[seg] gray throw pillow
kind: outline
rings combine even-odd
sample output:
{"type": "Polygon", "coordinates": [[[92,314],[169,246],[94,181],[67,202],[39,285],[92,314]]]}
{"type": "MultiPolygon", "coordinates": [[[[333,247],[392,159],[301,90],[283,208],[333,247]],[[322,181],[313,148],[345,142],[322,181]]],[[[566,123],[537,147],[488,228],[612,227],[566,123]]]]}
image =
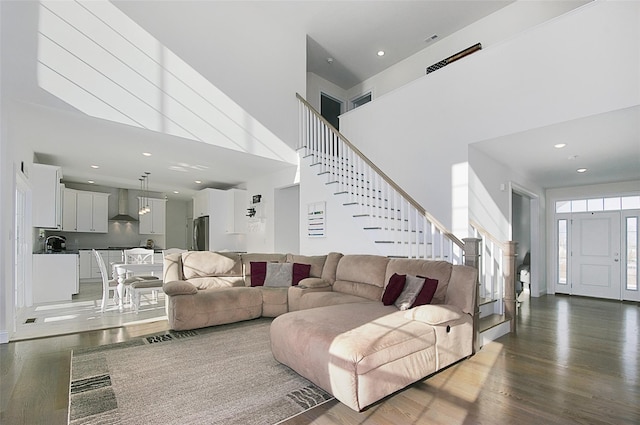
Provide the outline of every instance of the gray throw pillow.
{"type": "Polygon", "coordinates": [[[400,310],[406,310],[410,308],[423,287],[425,280],[424,278],[419,278],[415,276],[411,275],[406,276],[405,286],[403,290],[394,303],[395,306],[400,310]]]}
{"type": "Polygon", "coordinates": [[[293,263],[267,263],[266,275],[265,280],[264,286],[271,287],[286,287],[292,285],[292,279],[293,263]]]}

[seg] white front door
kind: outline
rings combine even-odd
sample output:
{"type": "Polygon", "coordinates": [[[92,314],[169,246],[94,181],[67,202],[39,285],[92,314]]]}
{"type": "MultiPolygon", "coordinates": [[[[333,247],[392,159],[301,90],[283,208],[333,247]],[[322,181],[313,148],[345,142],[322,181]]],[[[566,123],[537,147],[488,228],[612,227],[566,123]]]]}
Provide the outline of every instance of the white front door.
{"type": "Polygon", "coordinates": [[[580,213],[572,215],[571,242],[571,294],[603,298],[617,299],[621,298],[620,278],[621,274],[620,237],[620,212],[599,212],[597,213],[580,213]]]}

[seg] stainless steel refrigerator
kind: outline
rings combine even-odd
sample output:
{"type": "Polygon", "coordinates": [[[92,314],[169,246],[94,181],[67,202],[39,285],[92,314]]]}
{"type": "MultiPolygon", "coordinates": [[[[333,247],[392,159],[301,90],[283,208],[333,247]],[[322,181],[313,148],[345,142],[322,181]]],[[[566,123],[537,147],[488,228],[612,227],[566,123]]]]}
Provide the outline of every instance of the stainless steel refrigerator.
{"type": "Polygon", "coordinates": [[[193,232],[193,249],[199,251],[209,251],[209,216],[202,216],[194,219],[193,232]]]}

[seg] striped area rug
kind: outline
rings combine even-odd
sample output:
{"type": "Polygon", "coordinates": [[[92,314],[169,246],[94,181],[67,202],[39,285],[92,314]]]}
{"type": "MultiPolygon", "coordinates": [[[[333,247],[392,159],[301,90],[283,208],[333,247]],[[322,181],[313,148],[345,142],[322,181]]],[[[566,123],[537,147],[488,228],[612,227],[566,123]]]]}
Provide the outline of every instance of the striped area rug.
{"type": "Polygon", "coordinates": [[[274,424],[330,400],[332,396],[272,358],[269,342],[269,326],[272,319],[258,319],[250,321],[193,331],[171,332],[149,336],[128,342],[77,350],[72,353],[69,413],[69,424],[232,424],[253,425],[274,424]]]}

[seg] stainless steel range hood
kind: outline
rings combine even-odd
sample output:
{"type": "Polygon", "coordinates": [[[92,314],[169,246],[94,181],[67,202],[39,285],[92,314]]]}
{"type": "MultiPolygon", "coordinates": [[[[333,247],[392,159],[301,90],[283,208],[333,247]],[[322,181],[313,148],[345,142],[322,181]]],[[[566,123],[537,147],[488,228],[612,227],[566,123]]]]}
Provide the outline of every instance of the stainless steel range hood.
{"type": "Polygon", "coordinates": [[[118,189],[118,214],[108,220],[113,221],[136,222],[139,220],[129,215],[128,202],[128,189],[118,189]]]}

